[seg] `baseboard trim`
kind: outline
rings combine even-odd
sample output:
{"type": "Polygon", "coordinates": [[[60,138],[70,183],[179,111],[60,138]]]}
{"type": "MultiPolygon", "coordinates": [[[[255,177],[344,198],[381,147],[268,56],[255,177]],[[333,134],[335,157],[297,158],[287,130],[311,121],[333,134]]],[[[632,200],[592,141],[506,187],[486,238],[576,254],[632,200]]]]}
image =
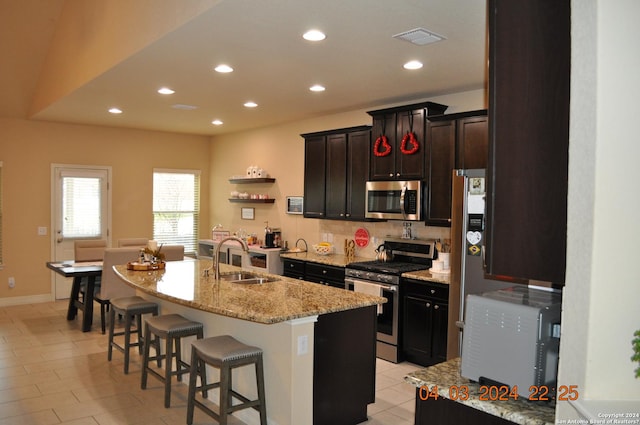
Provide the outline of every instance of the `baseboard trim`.
{"type": "Polygon", "coordinates": [[[0,307],[13,306],[18,305],[31,304],[35,304],[54,301],[54,296],[51,294],[43,294],[39,295],[27,296],[14,297],[0,298],[0,307]]]}

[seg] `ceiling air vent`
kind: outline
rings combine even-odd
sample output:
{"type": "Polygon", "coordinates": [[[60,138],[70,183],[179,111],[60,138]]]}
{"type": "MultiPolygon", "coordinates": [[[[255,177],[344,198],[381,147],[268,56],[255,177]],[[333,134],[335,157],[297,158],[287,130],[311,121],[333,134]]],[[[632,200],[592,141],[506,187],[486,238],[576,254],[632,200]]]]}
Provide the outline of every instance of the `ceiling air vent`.
{"type": "Polygon", "coordinates": [[[194,110],[198,108],[197,106],[184,104],[175,104],[170,106],[173,107],[171,108],[182,110],[194,110]]]}
{"type": "Polygon", "coordinates": [[[401,33],[394,35],[393,38],[407,41],[417,45],[424,45],[429,44],[447,39],[445,37],[427,30],[423,28],[416,28],[411,30],[401,33]]]}

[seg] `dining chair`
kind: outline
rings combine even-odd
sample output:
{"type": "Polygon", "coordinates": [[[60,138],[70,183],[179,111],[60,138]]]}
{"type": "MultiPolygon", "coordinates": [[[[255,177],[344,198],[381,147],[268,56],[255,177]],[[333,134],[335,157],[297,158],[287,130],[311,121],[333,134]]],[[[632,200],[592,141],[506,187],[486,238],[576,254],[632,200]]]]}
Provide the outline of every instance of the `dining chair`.
{"type": "Polygon", "coordinates": [[[74,241],[74,262],[98,261],[102,261],[107,244],[106,240],[102,239],[96,240],[78,240],[74,241]]]}
{"type": "Polygon", "coordinates": [[[184,245],[163,245],[161,249],[161,253],[164,253],[165,257],[164,258],[165,261],[179,261],[184,259],[184,245]]]}
{"type": "Polygon", "coordinates": [[[100,304],[101,324],[101,330],[104,335],[106,328],[106,313],[109,309],[111,299],[121,297],[129,297],[135,295],[135,290],[131,287],[125,284],[114,272],[113,267],[115,265],[127,264],[128,262],[137,260],[140,249],[136,247],[124,247],[122,248],[109,248],[105,249],[104,254],[102,276],[102,283],[100,289],[94,296],[94,300],[100,304]]]}
{"type": "Polygon", "coordinates": [[[126,238],[122,239],[118,239],[118,247],[133,247],[142,248],[146,247],[148,243],[148,239],[146,238],[126,238]]]}
{"type": "MultiPolygon", "coordinates": [[[[103,259],[104,251],[108,245],[105,239],[93,239],[91,240],[78,240],[74,241],[74,262],[81,262],[102,261],[103,259]]],[[[86,290],[87,280],[88,278],[83,278],[80,284],[80,293],[84,300],[84,294],[86,290]]],[[[95,289],[99,288],[102,279],[98,276],[95,281],[95,289]]]]}

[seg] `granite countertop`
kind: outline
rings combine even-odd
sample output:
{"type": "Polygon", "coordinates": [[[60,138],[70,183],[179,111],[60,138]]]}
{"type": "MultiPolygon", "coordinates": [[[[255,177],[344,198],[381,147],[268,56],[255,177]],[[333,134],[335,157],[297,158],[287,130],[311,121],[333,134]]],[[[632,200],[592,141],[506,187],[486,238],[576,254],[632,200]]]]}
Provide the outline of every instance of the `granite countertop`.
{"type": "Polygon", "coordinates": [[[531,402],[525,399],[529,394],[520,395],[519,400],[495,401],[479,401],[479,385],[460,376],[460,357],[436,365],[415,371],[405,377],[405,381],[417,387],[428,386],[430,390],[437,385],[439,395],[450,400],[450,388],[468,387],[469,398],[465,401],[457,400],[456,401],[473,408],[521,425],[551,425],[555,423],[555,405],[542,402],[531,402]]]}
{"type": "Polygon", "coordinates": [[[353,262],[357,262],[374,260],[373,258],[363,257],[356,257],[350,260],[347,256],[341,254],[319,255],[313,252],[308,251],[306,252],[297,252],[285,251],[281,253],[281,258],[286,258],[329,265],[339,267],[344,267],[353,262]]]}
{"type": "MultiPolygon", "coordinates": [[[[356,257],[350,261],[347,256],[341,254],[319,255],[312,252],[281,252],[281,258],[298,259],[296,260],[318,263],[340,267],[347,267],[351,262],[369,261],[374,260],[374,258],[362,257],[356,257]]],[[[435,282],[448,285],[450,282],[450,273],[437,275],[433,274],[427,269],[423,270],[403,273],[401,277],[426,281],[435,282]]]]}
{"type": "Polygon", "coordinates": [[[402,274],[402,277],[414,279],[440,283],[445,284],[450,284],[450,273],[446,274],[433,274],[428,270],[419,270],[421,271],[407,272],[402,274]]]}
{"type": "MultiPolygon", "coordinates": [[[[254,322],[269,324],[300,318],[376,305],[386,302],[385,298],[358,293],[281,276],[261,273],[256,274],[278,279],[276,281],[259,284],[232,283],[224,280],[216,281],[212,271],[207,278],[202,273],[212,265],[210,260],[167,261],[165,270],[145,271],[127,270],[126,265],[114,266],[115,273],[131,286],[145,293],[183,305],[205,311],[254,322]]],[[[242,269],[230,265],[220,264],[221,273],[237,271],[242,269]]]]}

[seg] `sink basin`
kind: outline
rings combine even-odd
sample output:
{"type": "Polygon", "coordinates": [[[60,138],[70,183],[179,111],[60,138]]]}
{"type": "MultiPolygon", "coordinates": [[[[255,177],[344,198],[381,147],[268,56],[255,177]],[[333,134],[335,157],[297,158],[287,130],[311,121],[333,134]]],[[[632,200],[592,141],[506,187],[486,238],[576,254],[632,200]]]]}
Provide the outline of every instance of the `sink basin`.
{"type": "Polygon", "coordinates": [[[269,277],[261,276],[255,273],[249,272],[241,271],[239,272],[225,273],[220,275],[220,280],[228,281],[232,283],[255,284],[261,284],[269,282],[277,281],[279,279],[269,277]]]}

